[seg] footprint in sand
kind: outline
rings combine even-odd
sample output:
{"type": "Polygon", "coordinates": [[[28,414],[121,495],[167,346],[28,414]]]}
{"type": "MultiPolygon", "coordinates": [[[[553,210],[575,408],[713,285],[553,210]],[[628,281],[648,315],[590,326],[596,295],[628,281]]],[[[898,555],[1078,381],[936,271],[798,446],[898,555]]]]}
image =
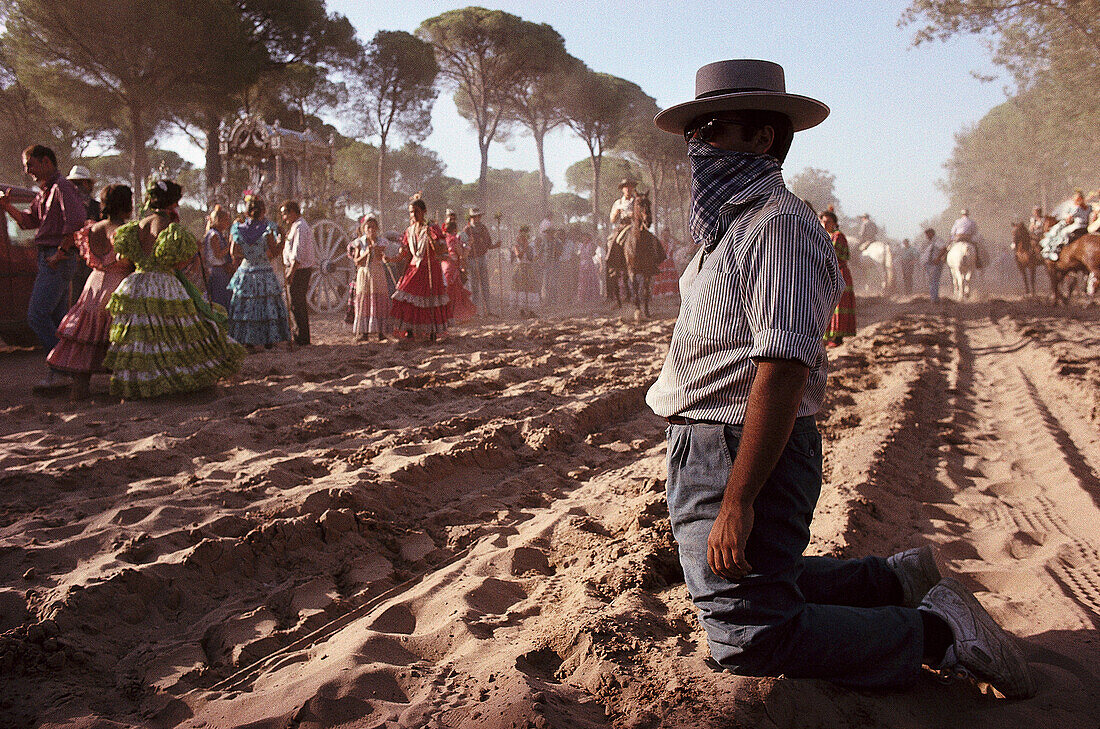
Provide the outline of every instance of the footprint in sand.
{"type": "Polygon", "coordinates": [[[387,609],[370,625],[371,629],[381,633],[410,635],[416,630],[416,616],[408,606],[403,604],[397,604],[387,609]]]}

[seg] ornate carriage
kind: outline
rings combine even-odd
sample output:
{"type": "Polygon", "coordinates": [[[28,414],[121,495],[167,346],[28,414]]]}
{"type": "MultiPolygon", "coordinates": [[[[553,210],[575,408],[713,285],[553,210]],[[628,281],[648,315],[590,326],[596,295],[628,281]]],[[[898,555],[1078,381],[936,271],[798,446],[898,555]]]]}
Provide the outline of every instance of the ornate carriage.
{"type": "MultiPolygon", "coordinates": [[[[268,124],[259,116],[249,116],[222,130],[220,152],[223,162],[223,179],[217,197],[230,200],[241,199],[247,189],[275,204],[284,199],[300,200],[306,214],[315,209],[328,207],[332,175],[334,139],[323,140],[311,131],[301,132],[283,128],[278,123],[268,124]],[[247,188],[231,189],[231,172],[238,169],[247,171],[247,188]]],[[[308,298],[311,309],[316,312],[331,312],[345,304],[354,268],[346,253],[349,237],[344,225],[329,218],[311,219],[317,249],[318,265],[311,280],[308,298]]]]}

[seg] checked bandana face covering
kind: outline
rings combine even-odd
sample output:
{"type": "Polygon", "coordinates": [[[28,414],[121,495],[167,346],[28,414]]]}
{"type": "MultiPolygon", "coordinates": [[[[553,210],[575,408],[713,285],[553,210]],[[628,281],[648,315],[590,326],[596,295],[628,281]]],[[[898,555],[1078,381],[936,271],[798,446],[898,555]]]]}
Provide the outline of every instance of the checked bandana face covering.
{"type": "Polygon", "coordinates": [[[689,230],[694,241],[703,247],[706,254],[713,250],[729,223],[734,211],[721,207],[754,182],[779,170],[780,164],[773,156],[722,150],[701,141],[692,139],[688,144],[688,153],[692,174],[692,207],[689,224],[689,230]]]}

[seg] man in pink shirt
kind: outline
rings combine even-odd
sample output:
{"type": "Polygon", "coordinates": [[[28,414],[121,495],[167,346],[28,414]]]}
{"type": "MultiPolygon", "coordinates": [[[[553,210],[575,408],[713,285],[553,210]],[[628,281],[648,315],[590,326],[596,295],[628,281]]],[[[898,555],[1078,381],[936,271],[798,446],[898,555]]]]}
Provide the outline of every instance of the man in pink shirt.
{"type": "MultiPolygon", "coordinates": [[[[56,331],[69,306],[69,285],[77,255],[74,234],[82,228],[86,219],[86,209],[74,184],[59,174],[55,152],[42,145],[34,145],[25,149],[22,155],[24,169],[37,183],[39,191],[29,209],[19,210],[12,204],[8,189],[0,193],[0,205],[23,230],[35,229],[38,269],[28,308],[28,323],[48,353],[58,343],[56,331]]],[[[68,386],[70,380],[64,375],[51,369],[43,380],[35,386],[35,390],[68,386]]]]}

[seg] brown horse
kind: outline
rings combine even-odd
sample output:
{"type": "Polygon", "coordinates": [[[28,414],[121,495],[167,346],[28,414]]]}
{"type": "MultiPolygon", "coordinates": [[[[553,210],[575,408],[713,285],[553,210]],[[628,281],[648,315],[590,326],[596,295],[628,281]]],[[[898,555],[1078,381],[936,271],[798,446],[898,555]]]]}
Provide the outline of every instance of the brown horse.
{"type": "Polygon", "coordinates": [[[646,317],[650,316],[649,306],[651,298],[652,282],[666,256],[663,246],[657,238],[649,229],[652,224],[652,212],[650,200],[646,192],[635,195],[630,227],[624,231],[623,242],[627,273],[627,281],[631,299],[639,312],[646,317]]]}
{"type": "Polygon", "coordinates": [[[1036,281],[1036,270],[1043,260],[1038,249],[1038,238],[1031,235],[1026,223],[1017,223],[1012,226],[1013,240],[1012,246],[1014,251],[1015,260],[1024,283],[1025,297],[1030,298],[1037,296],[1036,281]]]}
{"type": "MultiPolygon", "coordinates": [[[[1062,295],[1061,284],[1068,274],[1077,273],[1091,274],[1100,280],[1100,234],[1086,234],[1065,245],[1059,253],[1058,261],[1043,259],[1049,273],[1055,306],[1060,303],[1069,304],[1069,295],[1062,295]]],[[[1051,216],[1046,216],[1045,230],[1049,231],[1058,221],[1051,216]]],[[[1094,290],[1089,290],[1089,305],[1093,303],[1094,290]]]]}

